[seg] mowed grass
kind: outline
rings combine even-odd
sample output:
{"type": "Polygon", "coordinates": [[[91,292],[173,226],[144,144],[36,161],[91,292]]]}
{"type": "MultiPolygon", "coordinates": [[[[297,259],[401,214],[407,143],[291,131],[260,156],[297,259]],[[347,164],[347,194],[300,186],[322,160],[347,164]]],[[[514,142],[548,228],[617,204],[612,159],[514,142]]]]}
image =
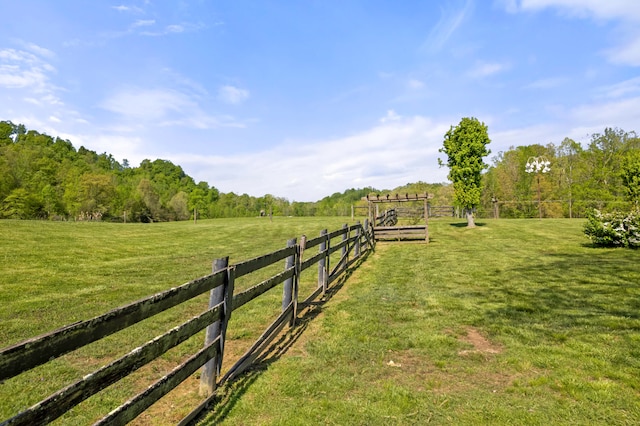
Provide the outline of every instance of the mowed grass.
{"type": "Polygon", "coordinates": [[[432,244],[400,243],[378,244],[377,249],[334,295],[312,315],[310,322],[301,321],[305,333],[292,335],[285,355],[279,354],[225,390],[222,401],[201,424],[256,425],[406,425],[410,424],[501,425],[640,425],[640,250],[593,248],[582,234],[583,220],[555,220],[484,220],[473,230],[447,220],[431,221],[432,244]]]}
{"type": "MultiPolygon", "coordinates": [[[[466,229],[462,223],[439,219],[430,222],[431,243],[383,243],[321,304],[311,309],[253,371],[221,390],[222,401],[202,420],[202,424],[257,425],[354,424],[358,425],[455,424],[640,424],[640,251],[592,248],[582,233],[582,220],[485,220],[475,229],[466,229]]],[[[276,218],[272,221],[256,218],[144,225],[0,221],[0,347],[72,322],[87,318],[209,273],[213,258],[230,255],[232,264],[283,247],[286,239],[301,235],[316,236],[322,228],[338,229],[346,218],[276,218]]],[[[205,296],[70,355],[0,384],[0,420],[9,416],[200,311],[207,305],[205,296]]],[[[200,334],[127,380],[99,393],[59,420],[58,424],[90,424],[202,346],[200,334]]],[[[279,309],[280,289],[234,312],[229,331],[228,358],[240,355],[279,309]]],[[[136,420],[136,424],[175,424],[199,402],[197,374],[136,420]]],[[[305,287],[314,287],[314,271],[308,271],[305,287]]]]}
{"type": "MultiPolygon", "coordinates": [[[[89,319],[118,307],[211,273],[212,260],[229,255],[231,265],[284,247],[287,240],[304,234],[314,238],[323,229],[335,230],[348,222],[348,218],[275,218],[271,221],[267,218],[230,219],[150,224],[126,224],[20,221],[0,220],[0,347],[5,347],[77,321],[89,319]]],[[[123,331],[0,384],[0,421],[14,415],[52,393],[206,309],[209,295],[204,295],[123,331]]],[[[90,424],[168,372],[204,344],[202,332],[127,379],[91,398],[60,419],[58,424],[90,424]]],[[[228,333],[228,367],[260,334],[280,308],[281,291],[281,286],[235,313],[228,333]]],[[[176,391],[170,394],[137,420],[138,424],[175,424],[199,402],[197,374],[176,391]]],[[[237,280],[236,290],[256,284],[267,272],[237,280]]],[[[315,285],[310,270],[307,288],[315,285]]],[[[284,267],[283,263],[270,269],[279,273],[284,267]]]]}

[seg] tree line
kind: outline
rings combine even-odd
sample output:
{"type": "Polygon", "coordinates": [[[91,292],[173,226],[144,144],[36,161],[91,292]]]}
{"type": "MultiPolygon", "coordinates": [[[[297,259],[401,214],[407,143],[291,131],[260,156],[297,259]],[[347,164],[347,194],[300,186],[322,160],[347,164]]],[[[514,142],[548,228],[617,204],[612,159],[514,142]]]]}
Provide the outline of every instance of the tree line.
{"type": "Polygon", "coordinates": [[[353,204],[369,193],[378,192],[375,188],[350,189],[324,198],[316,202],[294,202],[269,194],[257,197],[232,192],[223,193],[207,182],[196,182],[178,165],[166,160],[143,160],[138,167],[131,167],[126,159],[119,162],[111,154],[103,153],[99,154],[82,146],[78,149],[68,140],[50,136],[9,121],[0,121],[0,218],[68,220],[91,220],[145,222],[185,220],[194,218],[247,217],[263,215],[316,216],[350,215],[353,204]]]}
{"type": "Polygon", "coordinates": [[[640,195],[640,139],[635,133],[607,127],[603,133],[594,133],[585,147],[570,138],[566,138],[558,144],[518,146],[500,153],[492,159],[492,164],[483,175],[483,188],[480,207],[488,217],[492,215],[495,204],[499,206],[499,217],[525,218],[538,216],[539,208],[543,217],[585,217],[590,209],[608,210],[628,210],[638,206],[640,195]],[[527,164],[537,159],[549,162],[549,172],[527,172],[527,164]],[[541,201],[538,206],[538,193],[541,201]]]}
{"type": "MultiPolygon", "coordinates": [[[[269,194],[259,197],[231,192],[223,193],[207,182],[195,182],[181,167],[166,160],[143,160],[138,167],[131,167],[127,160],[118,161],[109,153],[97,153],[82,146],[78,149],[68,140],[50,136],[9,121],[0,121],[0,218],[68,220],[92,220],[146,222],[181,220],[204,218],[269,216],[350,216],[353,206],[357,208],[356,215],[364,216],[367,203],[361,199],[369,194],[404,193],[433,193],[432,206],[454,205],[453,184],[415,182],[390,190],[380,190],[368,187],[337,192],[314,202],[294,202],[269,194]]],[[[544,217],[584,217],[591,207],[603,210],[624,209],[637,204],[640,196],[640,138],[633,132],[608,128],[602,133],[594,134],[586,147],[568,138],[558,144],[516,146],[493,157],[492,164],[482,175],[482,191],[477,210],[480,216],[492,217],[498,204],[500,217],[536,217],[538,212],[537,193],[540,188],[540,209],[544,217]],[[527,162],[540,156],[550,162],[550,172],[537,175],[525,172],[527,162]]]]}

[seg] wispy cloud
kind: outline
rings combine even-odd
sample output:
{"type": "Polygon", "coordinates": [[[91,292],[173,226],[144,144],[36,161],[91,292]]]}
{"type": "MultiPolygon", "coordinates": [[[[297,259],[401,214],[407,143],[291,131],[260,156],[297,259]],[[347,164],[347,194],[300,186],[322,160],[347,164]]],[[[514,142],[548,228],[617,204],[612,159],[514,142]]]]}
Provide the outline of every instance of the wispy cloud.
{"type": "Polygon", "coordinates": [[[468,71],[467,75],[473,78],[479,79],[491,76],[492,75],[503,72],[510,69],[510,64],[504,63],[499,63],[477,62],[472,69],[468,71]]]}
{"type": "Polygon", "coordinates": [[[220,88],[218,92],[218,98],[224,102],[235,105],[241,104],[249,98],[250,94],[248,90],[238,88],[234,86],[229,85],[225,85],[220,88]]]}
{"type": "MultiPolygon", "coordinates": [[[[51,82],[50,76],[57,71],[51,64],[35,54],[22,50],[7,48],[9,49],[0,49],[0,86],[9,89],[25,89],[24,98],[38,98],[41,102],[45,102],[52,105],[60,105],[61,102],[55,93],[60,89],[51,82]]],[[[53,52],[39,47],[35,45],[30,45],[31,50],[45,52],[47,56],[52,56],[53,52]]]]}
{"type": "Polygon", "coordinates": [[[382,189],[389,189],[411,182],[419,181],[442,182],[446,180],[447,171],[437,167],[438,149],[441,145],[444,133],[448,130],[450,123],[438,122],[426,117],[403,117],[391,110],[371,128],[347,137],[310,142],[300,141],[280,144],[263,151],[239,155],[211,156],[192,154],[183,154],[172,156],[175,161],[193,171],[193,176],[198,180],[214,182],[218,188],[225,192],[247,193],[258,196],[266,193],[283,192],[297,201],[315,201],[327,195],[351,187],[373,186],[382,189]],[[337,158],[334,152],[341,152],[337,158]]]}
{"type": "Polygon", "coordinates": [[[610,0],[608,1],[596,0],[515,0],[506,2],[506,6],[513,10],[514,6],[522,11],[536,11],[548,8],[554,8],[564,15],[572,17],[583,18],[591,17],[597,19],[609,20],[614,19],[631,20],[640,21],[640,3],[635,1],[621,0],[610,0]]]}
{"type": "Polygon", "coordinates": [[[640,66],[640,31],[636,28],[633,34],[629,36],[628,40],[604,52],[612,63],[621,65],[640,66]]]}
{"type": "Polygon", "coordinates": [[[537,80],[524,86],[524,89],[532,90],[543,89],[548,90],[546,89],[551,89],[559,87],[566,83],[568,80],[564,77],[552,77],[549,78],[537,80]]]}
{"type": "Polygon", "coordinates": [[[156,21],[151,19],[149,20],[138,20],[133,23],[130,27],[130,29],[133,29],[141,27],[150,26],[154,25],[156,21]]]}
{"type": "Polygon", "coordinates": [[[636,77],[631,79],[630,79],[611,85],[604,86],[597,89],[596,92],[597,96],[601,98],[618,98],[623,97],[627,95],[640,93],[640,77],[636,77]]]}
{"type": "MultiPolygon", "coordinates": [[[[103,41],[135,35],[153,37],[159,37],[167,35],[196,32],[206,28],[206,24],[195,22],[185,22],[173,24],[169,24],[162,26],[154,19],[138,19],[130,24],[126,29],[122,30],[111,31],[105,32],[100,35],[103,41]]],[[[74,40],[66,43],[69,45],[89,45],[93,43],[86,41],[74,40]]]]}
{"type": "Polygon", "coordinates": [[[473,0],[467,0],[460,6],[460,1],[457,8],[445,8],[441,9],[441,14],[440,18],[436,24],[431,30],[426,40],[423,45],[423,49],[433,53],[439,52],[445,45],[450,38],[471,13],[473,8],[473,0]]]}
{"type": "Polygon", "coordinates": [[[546,9],[554,9],[562,16],[580,19],[593,19],[597,21],[613,21],[617,23],[616,29],[617,35],[613,38],[618,41],[616,45],[602,52],[610,62],[617,65],[640,66],[640,1],[616,0],[605,1],[597,0],[502,0],[503,7],[510,12],[536,12],[546,9]]]}
{"type": "Polygon", "coordinates": [[[166,118],[171,112],[178,113],[181,111],[194,109],[195,103],[185,95],[176,91],[165,89],[144,90],[135,88],[130,90],[121,90],[113,95],[100,105],[105,109],[120,115],[138,120],[151,121],[156,121],[166,118]]]}
{"type": "Polygon", "coordinates": [[[48,49],[31,42],[27,42],[22,40],[17,40],[16,43],[26,50],[42,58],[52,59],[56,57],[56,54],[52,51],[48,49]]]}
{"type": "Polygon", "coordinates": [[[144,10],[139,7],[135,6],[121,5],[117,5],[119,6],[113,6],[112,8],[117,11],[120,12],[130,12],[140,14],[144,12],[144,10]]]}
{"type": "Polygon", "coordinates": [[[178,34],[188,32],[196,32],[201,30],[207,27],[201,23],[194,23],[184,22],[186,23],[175,24],[171,24],[167,25],[160,29],[155,31],[142,31],[138,34],[145,36],[157,37],[172,34],[178,34]]]}
{"type": "Polygon", "coordinates": [[[211,114],[201,107],[197,98],[177,90],[164,88],[158,89],[126,88],[118,91],[100,104],[102,108],[117,115],[126,122],[135,123],[142,125],[152,123],[157,126],[183,126],[191,128],[206,129],[225,127],[244,127],[246,124],[237,120],[232,116],[211,114]]]}
{"type": "Polygon", "coordinates": [[[407,83],[407,87],[412,90],[420,90],[424,88],[425,86],[424,82],[420,80],[416,79],[410,79],[407,83]]]}

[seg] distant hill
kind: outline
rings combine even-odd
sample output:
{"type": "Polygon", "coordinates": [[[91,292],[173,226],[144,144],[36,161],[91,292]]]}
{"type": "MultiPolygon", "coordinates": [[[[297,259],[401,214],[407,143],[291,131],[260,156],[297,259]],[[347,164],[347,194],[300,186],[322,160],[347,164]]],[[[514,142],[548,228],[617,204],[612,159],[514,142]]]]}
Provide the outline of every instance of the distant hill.
{"type": "Polygon", "coordinates": [[[253,197],[246,194],[222,193],[207,182],[196,182],[178,165],[166,160],[145,160],[137,167],[131,167],[126,160],[119,162],[106,152],[100,154],[82,147],[76,149],[70,141],[44,134],[7,121],[0,121],[0,218],[31,219],[130,221],[143,222],[182,220],[192,219],[195,212],[198,218],[247,217],[264,214],[304,216],[317,216],[350,215],[352,205],[362,205],[361,198],[368,194],[402,192],[421,193],[425,191],[436,194],[436,200],[445,199],[450,203],[451,191],[448,185],[422,183],[409,184],[394,190],[381,191],[374,188],[350,189],[334,194],[316,202],[290,202],[286,199],[268,194],[261,197],[253,197]]]}

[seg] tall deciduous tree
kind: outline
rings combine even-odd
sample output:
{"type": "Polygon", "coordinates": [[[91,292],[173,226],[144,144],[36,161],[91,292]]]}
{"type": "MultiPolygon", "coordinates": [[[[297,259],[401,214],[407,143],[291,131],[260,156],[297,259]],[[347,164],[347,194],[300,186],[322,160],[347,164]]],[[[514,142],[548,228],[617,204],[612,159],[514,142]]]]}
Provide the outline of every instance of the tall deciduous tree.
{"type": "Polygon", "coordinates": [[[623,183],[627,192],[627,196],[629,200],[635,203],[636,209],[640,204],[640,151],[629,151],[626,156],[623,158],[622,165],[621,175],[623,183]]]}
{"type": "MultiPolygon", "coordinates": [[[[447,178],[453,182],[454,192],[454,203],[464,210],[467,220],[467,227],[475,227],[473,210],[480,202],[481,192],[482,170],[488,167],[482,159],[490,153],[486,146],[490,143],[487,126],[475,118],[464,117],[456,127],[452,126],[445,135],[443,147],[439,151],[449,156],[446,164],[450,170],[447,178]]],[[[442,160],[438,159],[440,166],[445,164],[442,160]]]]}

